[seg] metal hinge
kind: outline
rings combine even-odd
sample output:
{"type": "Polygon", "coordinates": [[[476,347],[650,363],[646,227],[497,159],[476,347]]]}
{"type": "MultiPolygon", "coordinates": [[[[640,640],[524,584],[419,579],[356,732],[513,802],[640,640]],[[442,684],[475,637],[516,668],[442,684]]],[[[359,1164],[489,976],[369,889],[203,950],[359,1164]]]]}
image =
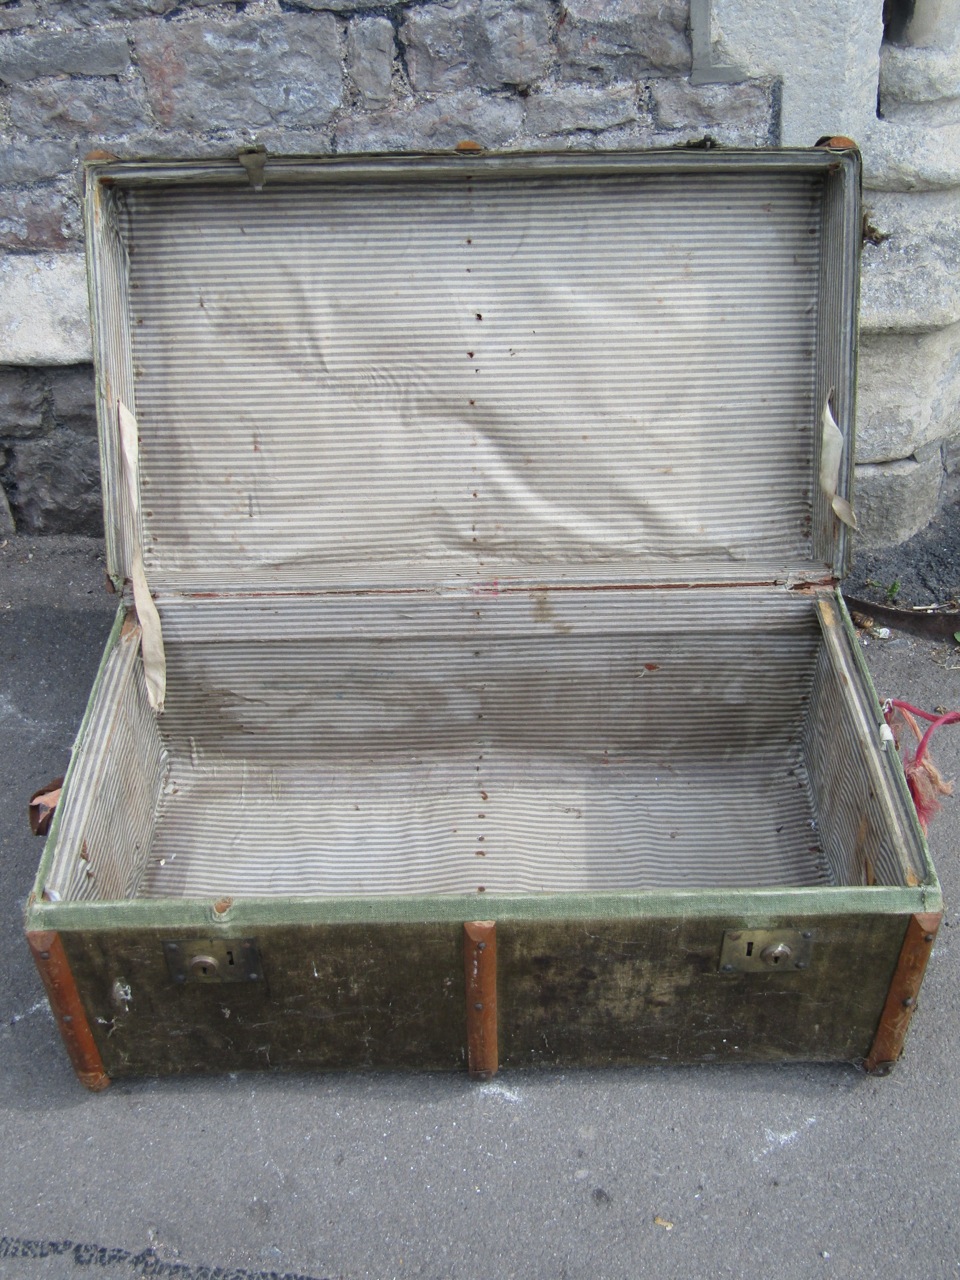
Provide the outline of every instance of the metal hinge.
{"type": "Polygon", "coordinates": [[[726,931],[723,938],[719,968],[721,973],[767,973],[776,970],[783,971],[802,970],[809,967],[815,935],[813,930],[756,929],[726,931]]]}

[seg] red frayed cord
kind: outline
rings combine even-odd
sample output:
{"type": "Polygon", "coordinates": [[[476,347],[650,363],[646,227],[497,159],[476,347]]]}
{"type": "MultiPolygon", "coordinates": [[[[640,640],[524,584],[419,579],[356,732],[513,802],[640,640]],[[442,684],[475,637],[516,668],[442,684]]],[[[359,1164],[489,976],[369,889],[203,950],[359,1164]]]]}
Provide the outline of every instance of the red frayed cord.
{"type": "Polygon", "coordinates": [[[891,699],[884,705],[906,711],[931,723],[921,739],[912,760],[916,764],[921,763],[931,737],[935,730],[947,724],[960,722],[960,711],[956,711],[939,714],[927,712],[901,700],[891,699]]]}
{"type": "Polygon", "coordinates": [[[896,708],[907,711],[927,721],[936,721],[954,717],[960,718],[960,712],[941,713],[931,713],[916,707],[904,701],[895,699],[888,699],[884,706],[885,716],[890,708],[896,708]]]}
{"type": "Polygon", "coordinates": [[[914,757],[914,762],[919,763],[922,759],[930,739],[935,730],[942,726],[947,724],[960,722],[960,713],[956,711],[944,714],[933,719],[920,742],[914,757]]]}
{"type": "Polygon", "coordinates": [[[953,785],[944,781],[933,763],[925,758],[929,742],[935,730],[946,724],[960,722],[960,712],[950,712],[939,715],[927,712],[901,700],[889,699],[884,707],[885,719],[889,722],[894,708],[898,709],[908,718],[914,715],[929,722],[929,726],[920,739],[915,752],[905,763],[904,767],[907,781],[922,829],[926,832],[931,818],[940,808],[938,796],[951,793],[953,785]]]}

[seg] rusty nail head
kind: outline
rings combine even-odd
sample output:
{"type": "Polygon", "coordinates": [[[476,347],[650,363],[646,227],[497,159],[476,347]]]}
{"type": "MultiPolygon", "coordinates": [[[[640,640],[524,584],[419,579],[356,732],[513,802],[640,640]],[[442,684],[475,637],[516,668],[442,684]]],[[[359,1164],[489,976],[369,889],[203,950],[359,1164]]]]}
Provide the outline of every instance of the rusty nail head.
{"type": "Polygon", "coordinates": [[[477,943],[477,950],[482,951],[486,949],[486,943],[482,941],[477,943]]]}
{"type": "Polygon", "coordinates": [[[73,1022],[72,1015],[64,1015],[63,1022],[68,1024],[73,1022]]]}
{"type": "Polygon", "coordinates": [[[801,936],[805,940],[810,940],[813,936],[811,931],[804,931],[801,936]]]}
{"type": "Polygon", "coordinates": [[[50,960],[50,955],[49,951],[44,951],[40,953],[40,958],[44,960],[50,960]]]}
{"type": "Polygon", "coordinates": [[[482,1011],[484,1006],[483,1006],[482,1002],[476,1002],[474,1005],[474,1009],[478,1011],[482,1011]]]}
{"type": "Polygon", "coordinates": [[[931,933],[924,934],[924,941],[927,943],[933,943],[935,940],[935,935],[931,933]]]}
{"type": "Polygon", "coordinates": [[[908,997],[903,1000],[903,1007],[910,1008],[914,1006],[916,1002],[916,997],[908,997]]]}

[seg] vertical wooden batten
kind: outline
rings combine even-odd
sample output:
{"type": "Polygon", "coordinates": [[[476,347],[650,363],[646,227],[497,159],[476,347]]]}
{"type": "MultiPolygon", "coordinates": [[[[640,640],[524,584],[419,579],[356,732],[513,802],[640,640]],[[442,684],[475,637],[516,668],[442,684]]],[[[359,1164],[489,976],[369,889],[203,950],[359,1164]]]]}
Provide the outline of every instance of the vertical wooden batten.
{"type": "Polygon", "coordinates": [[[914,914],[909,920],[903,944],[874,1040],[864,1064],[865,1071],[878,1074],[887,1074],[901,1055],[905,1039],[914,1011],[928,960],[931,953],[942,918],[942,913],[914,914]]]}
{"type": "Polygon", "coordinates": [[[499,1065],[498,1045],[497,993],[496,924],[492,921],[476,921],[464,923],[464,956],[466,995],[468,1068],[471,1076],[480,1079],[488,1079],[496,1073],[499,1065]]]}
{"type": "Polygon", "coordinates": [[[29,931],[26,936],[70,1059],[80,1082],[91,1091],[102,1091],[111,1083],[93,1036],[86,1010],[82,1002],[59,935],[51,931],[29,931]]]}

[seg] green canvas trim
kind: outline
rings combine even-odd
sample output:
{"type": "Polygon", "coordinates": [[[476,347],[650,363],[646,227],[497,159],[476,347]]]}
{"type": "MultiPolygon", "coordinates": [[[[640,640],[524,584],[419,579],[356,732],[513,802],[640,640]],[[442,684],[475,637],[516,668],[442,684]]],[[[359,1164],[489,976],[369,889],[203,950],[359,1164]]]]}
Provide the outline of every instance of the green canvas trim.
{"type": "Polygon", "coordinates": [[[75,772],[79,768],[78,751],[87,733],[95,704],[105,677],[106,669],[110,657],[119,640],[126,612],[122,603],[118,608],[105,646],[79,728],[75,737],[61,794],[46,840],[31,897],[41,902],[45,883],[55,856],[62,816],[66,806],[75,772]]]}
{"type": "Polygon", "coordinates": [[[591,919],[638,921],[654,918],[718,917],[748,921],[761,928],[765,919],[847,915],[904,915],[942,910],[939,885],[913,887],[823,887],[782,890],[656,890],[628,893],[513,895],[394,896],[236,899],[224,913],[218,913],[210,899],[183,899],[48,903],[37,901],[27,910],[27,928],[59,931],[130,928],[175,930],[219,926],[233,932],[270,926],[345,923],[436,923],[489,919],[516,921],[591,919]]]}
{"type": "MultiPolygon", "coordinates": [[[[898,752],[890,750],[890,779],[905,815],[907,824],[915,839],[917,852],[923,873],[923,883],[940,891],[939,879],[933,863],[928,841],[918,819],[915,806],[907,783],[902,760],[898,752]]],[[[841,589],[837,586],[835,593],[843,625],[849,640],[854,663],[862,682],[863,688],[878,726],[883,723],[882,704],[860,647],[855,627],[848,611],[841,589]]]]}

